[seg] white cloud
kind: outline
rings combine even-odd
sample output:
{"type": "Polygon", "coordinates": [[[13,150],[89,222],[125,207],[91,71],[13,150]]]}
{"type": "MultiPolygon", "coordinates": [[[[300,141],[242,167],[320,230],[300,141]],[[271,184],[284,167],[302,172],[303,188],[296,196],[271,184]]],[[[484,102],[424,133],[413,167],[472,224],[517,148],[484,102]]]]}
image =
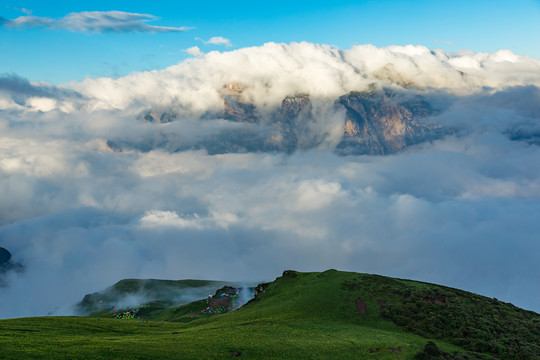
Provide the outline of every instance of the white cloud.
{"type": "Polygon", "coordinates": [[[197,38],[194,39],[201,41],[206,44],[209,45],[222,45],[227,47],[231,47],[232,45],[231,41],[229,39],[219,36],[215,36],[206,41],[203,39],[197,37],[197,38]]]}
{"type": "Polygon", "coordinates": [[[171,211],[151,210],[146,212],[144,216],[140,220],[140,224],[144,227],[168,227],[189,228],[202,229],[203,227],[198,218],[197,214],[194,214],[193,218],[190,219],[182,218],[175,212],[171,211]]]}
{"type": "MultiPolygon", "coordinates": [[[[211,109],[219,109],[222,105],[221,89],[225,83],[235,82],[249,84],[242,95],[246,101],[253,102],[263,113],[268,107],[278,106],[285,96],[300,93],[309,93],[312,99],[334,99],[348,92],[365,89],[372,83],[390,87],[392,81],[422,89],[439,89],[459,95],[472,94],[486,88],[503,89],[509,86],[529,85],[540,86],[540,60],[515,55],[517,62],[499,61],[503,58],[510,59],[509,55],[476,53],[449,54],[439,50],[433,52],[422,46],[396,46],[379,48],[369,45],[358,45],[349,50],[341,50],[329,46],[306,43],[279,44],[269,43],[259,47],[246,48],[228,52],[211,52],[199,59],[192,59],[161,71],[137,73],[118,79],[103,78],[86,80],[81,83],[73,84],[73,88],[94,101],[90,103],[94,108],[107,109],[114,108],[121,109],[147,107],[173,107],[184,116],[199,116],[211,109]]],[[[191,53],[197,56],[198,50],[192,47],[191,53]]]]}
{"type": "Polygon", "coordinates": [[[223,45],[227,47],[233,46],[232,45],[230,41],[231,40],[221,37],[218,36],[210,38],[208,41],[204,42],[208,44],[219,45],[223,45]]]}
{"type": "Polygon", "coordinates": [[[201,57],[205,55],[204,54],[200,49],[198,46],[194,46],[184,50],[184,51],[189,54],[197,57],[201,57]]]}
{"type": "Polygon", "coordinates": [[[118,79],[102,78],[56,87],[11,76],[0,79],[0,245],[26,266],[25,273],[8,275],[9,286],[1,289],[0,317],[42,315],[80,300],[84,294],[105,288],[121,278],[204,278],[236,280],[270,280],[287,268],[310,271],[332,268],[412,278],[454,286],[496,297],[538,311],[540,295],[538,288],[523,285],[539,282],[538,242],[540,209],[540,151],[534,140],[540,133],[540,61],[504,52],[489,54],[466,52],[450,54],[417,46],[378,48],[368,45],[342,50],[330,46],[305,43],[271,44],[227,52],[212,52],[161,71],[137,73],[118,79]],[[336,156],[332,151],[343,132],[344,114],[335,111],[334,99],[350,91],[366,89],[370,83],[400,89],[393,81],[412,81],[413,88],[437,110],[433,120],[459,129],[454,135],[389,156],[336,156]],[[199,145],[230,141],[233,135],[258,139],[273,130],[266,112],[280,106],[284,96],[309,92],[314,116],[302,124],[298,143],[311,144],[323,136],[322,145],[293,153],[252,152],[211,155],[199,145]],[[235,123],[222,119],[223,85],[235,81],[245,87],[242,98],[257,105],[262,124],[235,123]],[[169,123],[142,123],[141,114],[148,110],[177,113],[176,121],[169,123]],[[105,144],[110,140],[140,145],[142,150],[111,152],[105,144]],[[510,138],[520,136],[531,141],[515,141],[510,138]]]}
{"type": "Polygon", "coordinates": [[[52,110],[56,108],[57,104],[56,100],[50,98],[36,97],[32,97],[27,100],[27,106],[31,109],[36,111],[40,111],[47,112],[52,110]]]}
{"type": "Polygon", "coordinates": [[[334,182],[326,182],[319,180],[315,181],[305,181],[298,185],[297,196],[295,200],[294,208],[299,211],[319,210],[328,207],[334,200],[337,197],[346,195],[341,193],[341,187],[340,183],[334,182]]]}
{"type": "Polygon", "coordinates": [[[187,27],[171,27],[148,25],[146,22],[159,19],[156,16],[148,14],[131,13],[119,11],[85,11],[77,13],[70,13],[61,18],[57,19],[28,15],[19,17],[15,19],[4,19],[0,24],[7,28],[22,28],[43,27],[53,29],[61,29],[78,32],[181,32],[191,29],[187,27]]]}
{"type": "Polygon", "coordinates": [[[210,177],[216,165],[211,162],[206,161],[206,153],[202,151],[193,152],[189,151],[172,154],[160,151],[152,151],[141,155],[134,163],[131,170],[143,177],[160,176],[171,174],[178,176],[187,176],[201,180],[210,177]]]}

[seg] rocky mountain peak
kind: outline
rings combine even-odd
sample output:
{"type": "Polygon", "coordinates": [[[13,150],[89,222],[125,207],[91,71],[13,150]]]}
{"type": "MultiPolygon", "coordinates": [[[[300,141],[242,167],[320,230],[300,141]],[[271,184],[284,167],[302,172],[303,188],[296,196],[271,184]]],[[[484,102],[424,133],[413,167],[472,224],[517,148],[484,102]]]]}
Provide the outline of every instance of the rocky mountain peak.
{"type": "Polygon", "coordinates": [[[224,103],[224,119],[243,122],[257,122],[257,116],[255,112],[255,105],[244,102],[241,96],[245,88],[238,84],[233,82],[224,85],[222,91],[224,103]]]}
{"type": "Polygon", "coordinates": [[[224,85],[223,86],[222,92],[226,95],[238,95],[240,94],[244,91],[245,87],[244,87],[239,84],[235,82],[231,82],[224,85]]]}
{"type": "Polygon", "coordinates": [[[385,89],[380,91],[358,92],[352,92],[341,97],[337,100],[336,105],[345,109],[346,117],[343,139],[338,146],[338,152],[342,154],[362,154],[381,155],[394,153],[410,145],[437,139],[449,133],[449,130],[428,121],[428,117],[433,114],[433,110],[429,103],[419,96],[401,98],[390,90],[385,89]]]}
{"type": "Polygon", "coordinates": [[[281,115],[289,119],[293,119],[299,115],[301,111],[305,111],[310,109],[311,105],[310,96],[307,94],[302,94],[298,95],[292,96],[287,96],[282,102],[281,109],[280,111],[281,115]]]}

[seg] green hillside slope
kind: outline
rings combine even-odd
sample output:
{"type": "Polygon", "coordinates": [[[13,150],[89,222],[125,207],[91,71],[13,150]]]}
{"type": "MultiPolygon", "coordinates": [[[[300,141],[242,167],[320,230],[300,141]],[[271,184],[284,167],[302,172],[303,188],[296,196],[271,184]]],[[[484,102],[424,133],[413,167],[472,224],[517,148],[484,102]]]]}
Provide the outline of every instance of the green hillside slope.
{"type": "Polygon", "coordinates": [[[287,271],[274,282],[258,285],[256,298],[240,309],[208,317],[181,318],[184,314],[199,312],[204,305],[198,302],[157,311],[146,319],[121,320],[110,318],[82,318],[70,317],[13,319],[0,321],[0,346],[3,358],[12,359],[221,359],[234,358],[257,359],[524,359],[540,359],[540,315],[501,302],[458,290],[430,284],[371,275],[328,270],[322,273],[301,273],[287,271]]]}

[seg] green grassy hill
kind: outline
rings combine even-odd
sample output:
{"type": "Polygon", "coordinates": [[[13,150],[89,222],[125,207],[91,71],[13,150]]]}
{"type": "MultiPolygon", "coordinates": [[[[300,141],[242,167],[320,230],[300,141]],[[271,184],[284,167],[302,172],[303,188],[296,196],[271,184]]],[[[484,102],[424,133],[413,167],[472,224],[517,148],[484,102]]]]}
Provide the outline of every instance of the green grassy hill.
{"type": "Polygon", "coordinates": [[[466,292],[436,285],[371,275],[329,270],[321,273],[301,273],[287,271],[272,283],[258,285],[256,297],[240,309],[216,315],[199,316],[208,304],[198,301],[178,307],[164,308],[142,319],[122,320],[110,318],[58,317],[13,319],[0,321],[0,346],[3,358],[10,359],[221,359],[234,358],[257,359],[509,359],[540,359],[540,315],[517,308],[512,305],[466,292]]]}

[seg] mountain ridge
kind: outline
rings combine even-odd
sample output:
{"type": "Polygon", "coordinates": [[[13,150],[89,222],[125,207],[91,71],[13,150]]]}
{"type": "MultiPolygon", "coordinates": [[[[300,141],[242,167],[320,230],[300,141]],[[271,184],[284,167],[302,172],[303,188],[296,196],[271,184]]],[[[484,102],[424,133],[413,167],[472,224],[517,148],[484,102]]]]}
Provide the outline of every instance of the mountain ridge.
{"type": "MultiPolygon", "coordinates": [[[[257,107],[242,96],[245,88],[235,83],[224,85],[222,93],[223,110],[207,114],[199,120],[222,119],[229,122],[256,126],[255,128],[243,127],[245,133],[238,129],[222,130],[218,139],[214,138],[210,141],[196,141],[189,144],[182,144],[174,133],[168,131],[160,132],[159,137],[136,143],[120,139],[107,141],[108,148],[116,152],[126,149],[137,149],[143,152],[162,147],[174,152],[195,148],[203,148],[212,154],[253,151],[276,151],[290,153],[299,150],[307,150],[325,145],[333,147],[335,152],[341,155],[386,155],[395,153],[413,145],[437,140],[455,131],[427,119],[436,112],[421,94],[402,89],[378,88],[374,85],[363,91],[353,91],[343,95],[322,107],[306,93],[287,96],[281,101],[281,105],[261,112],[257,107]]],[[[139,115],[139,121],[164,125],[179,120],[173,110],[154,111],[150,110],[139,115]]]]}

